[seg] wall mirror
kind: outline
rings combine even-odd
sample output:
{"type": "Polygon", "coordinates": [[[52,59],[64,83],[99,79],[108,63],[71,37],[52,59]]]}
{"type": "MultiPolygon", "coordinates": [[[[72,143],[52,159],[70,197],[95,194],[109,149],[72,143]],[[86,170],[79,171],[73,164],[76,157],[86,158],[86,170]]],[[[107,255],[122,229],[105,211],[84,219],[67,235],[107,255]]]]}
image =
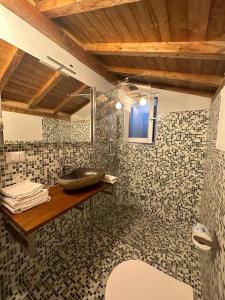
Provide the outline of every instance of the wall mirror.
{"type": "Polygon", "coordinates": [[[52,143],[61,142],[69,142],[73,143],[86,142],[93,144],[94,136],[95,89],[89,87],[64,71],[62,66],[53,67],[26,53],[0,39],[0,88],[1,92],[0,125],[0,144],[36,142],[52,143]]]}

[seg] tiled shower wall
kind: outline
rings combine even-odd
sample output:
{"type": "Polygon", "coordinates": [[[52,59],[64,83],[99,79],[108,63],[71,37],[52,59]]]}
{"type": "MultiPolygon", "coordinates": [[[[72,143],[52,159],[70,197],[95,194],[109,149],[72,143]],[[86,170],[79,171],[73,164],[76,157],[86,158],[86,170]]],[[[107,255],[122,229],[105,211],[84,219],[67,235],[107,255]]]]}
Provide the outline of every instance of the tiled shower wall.
{"type": "MultiPolygon", "coordinates": [[[[206,143],[206,131],[208,119],[207,110],[175,113],[159,114],[157,144],[152,146],[136,145],[124,145],[122,132],[123,126],[123,117],[121,111],[116,111],[113,105],[103,97],[99,97],[97,105],[96,136],[96,144],[93,150],[87,144],[73,145],[66,142],[63,147],[59,144],[25,144],[4,146],[0,154],[1,182],[3,186],[15,183],[28,177],[33,180],[41,181],[46,184],[51,185],[55,183],[60,170],[59,165],[59,157],[66,157],[67,162],[73,162],[75,166],[90,165],[102,166],[110,173],[119,177],[117,193],[133,194],[132,199],[138,199],[137,205],[142,209],[149,211],[149,216],[154,215],[174,223],[174,231],[176,231],[176,222],[183,223],[186,230],[191,233],[191,225],[198,217],[198,206],[201,195],[203,176],[203,165],[206,143]],[[27,154],[27,162],[6,166],[3,151],[25,150],[27,154]],[[109,141],[110,137],[112,139],[111,148],[109,141]]],[[[73,234],[78,234],[80,215],[75,210],[50,223],[39,230],[37,239],[38,253],[36,257],[31,259],[25,255],[23,251],[4,228],[2,214],[0,218],[1,237],[0,242],[0,266],[1,296],[5,297],[12,292],[18,282],[22,280],[25,274],[31,274],[36,272],[41,261],[45,258],[51,259],[57,249],[70,243],[71,233],[67,235],[67,229],[72,224],[73,234]],[[59,231],[64,232],[64,239],[60,237],[59,231]]],[[[198,268],[197,256],[189,239],[184,246],[189,249],[186,254],[193,253],[189,267],[186,263],[184,266],[187,279],[191,276],[189,268],[198,268]]],[[[184,238],[181,233],[180,239],[184,238]]]]}
{"type": "Polygon", "coordinates": [[[148,201],[143,201],[143,206],[151,211],[156,211],[172,221],[188,221],[191,226],[194,221],[198,219],[199,211],[199,204],[202,192],[203,174],[203,164],[205,156],[206,144],[206,138],[208,119],[208,112],[207,110],[166,113],[160,113],[157,129],[157,140],[156,145],[123,144],[123,115],[122,111],[117,111],[112,104],[103,100],[99,102],[97,113],[97,148],[101,150],[95,160],[99,164],[103,164],[104,168],[115,175],[119,177],[119,185],[118,190],[124,190],[135,195],[141,196],[148,201]],[[110,154],[109,141],[110,136],[113,140],[110,154]]]}
{"type": "Polygon", "coordinates": [[[201,265],[204,287],[203,291],[205,296],[204,300],[225,300],[225,218],[224,220],[225,212],[225,152],[216,149],[216,142],[220,103],[220,96],[215,100],[212,104],[209,121],[208,134],[208,144],[206,156],[205,177],[203,189],[203,194],[200,213],[201,213],[201,220],[210,230],[214,240],[214,248],[209,252],[205,253],[201,253],[201,265]]]}

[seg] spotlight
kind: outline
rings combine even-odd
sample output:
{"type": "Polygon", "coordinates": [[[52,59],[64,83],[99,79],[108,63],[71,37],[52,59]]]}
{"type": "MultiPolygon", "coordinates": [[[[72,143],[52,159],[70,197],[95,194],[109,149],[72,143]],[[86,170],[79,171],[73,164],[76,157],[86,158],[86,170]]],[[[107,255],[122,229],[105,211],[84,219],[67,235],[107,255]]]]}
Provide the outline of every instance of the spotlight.
{"type": "Polygon", "coordinates": [[[117,102],[115,106],[116,108],[116,109],[120,110],[122,108],[122,104],[119,102],[117,102]]]}
{"type": "Polygon", "coordinates": [[[143,96],[140,101],[139,100],[139,104],[142,106],[145,106],[147,103],[147,101],[143,96]]]}

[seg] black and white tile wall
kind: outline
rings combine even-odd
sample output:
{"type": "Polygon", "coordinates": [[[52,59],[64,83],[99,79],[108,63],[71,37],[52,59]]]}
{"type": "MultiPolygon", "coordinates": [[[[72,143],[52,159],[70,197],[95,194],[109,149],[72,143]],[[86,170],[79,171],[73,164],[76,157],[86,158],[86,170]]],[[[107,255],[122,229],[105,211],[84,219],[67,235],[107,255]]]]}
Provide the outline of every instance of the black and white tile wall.
{"type": "Polygon", "coordinates": [[[208,136],[208,144],[206,157],[205,174],[205,179],[203,189],[203,195],[201,205],[201,220],[210,230],[214,240],[214,249],[208,253],[201,253],[201,266],[204,286],[203,287],[205,298],[205,300],[225,300],[225,218],[224,220],[225,212],[225,152],[216,149],[217,127],[218,126],[220,102],[220,95],[212,104],[209,121],[208,136]]]}
{"type": "Polygon", "coordinates": [[[88,118],[87,120],[82,120],[72,121],[71,124],[71,141],[74,142],[90,142],[91,138],[90,139],[91,133],[91,129],[90,131],[91,126],[91,122],[88,118]]]}
{"type": "Polygon", "coordinates": [[[55,143],[59,142],[72,143],[90,142],[91,127],[91,123],[90,120],[85,120],[69,121],[46,118],[42,118],[42,128],[43,142],[46,143],[55,143]]]}
{"type": "Polygon", "coordinates": [[[206,131],[208,120],[208,111],[197,111],[161,114],[158,124],[157,144],[150,146],[123,144],[122,128],[123,124],[122,113],[114,110],[112,103],[107,102],[103,97],[98,97],[96,128],[96,145],[91,149],[87,143],[75,145],[69,143],[59,144],[33,144],[9,145],[1,149],[1,185],[9,185],[27,177],[50,185],[54,184],[60,171],[59,158],[64,156],[67,162],[72,162],[75,166],[86,165],[96,165],[119,177],[116,192],[117,198],[99,195],[95,199],[94,212],[90,219],[91,226],[81,228],[81,217],[79,212],[75,209],[45,226],[37,234],[37,256],[32,259],[26,256],[22,250],[5,229],[1,214],[0,267],[1,299],[104,299],[104,290],[107,277],[116,265],[126,259],[141,259],[170,275],[193,286],[196,294],[200,299],[202,295],[198,254],[191,241],[191,225],[199,216],[199,204],[202,192],[203,174],[203,165],[206,147],[206,131]],[[25,149],[28,161],[11,166],[5,164],[4,152],[18,148],[25,149]],[[113,140],[110,153],[109,137],[113,140]]]}

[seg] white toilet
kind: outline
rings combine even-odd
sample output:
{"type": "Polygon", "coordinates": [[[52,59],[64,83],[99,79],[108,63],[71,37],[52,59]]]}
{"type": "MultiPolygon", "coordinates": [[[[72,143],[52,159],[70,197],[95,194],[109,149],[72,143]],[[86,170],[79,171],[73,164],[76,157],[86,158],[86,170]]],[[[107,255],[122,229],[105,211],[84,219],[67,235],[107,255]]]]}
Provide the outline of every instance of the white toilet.
{"type": "Polygon", "coordinates": [[[192,287],[171,277],[167,275],[155,268],[144,262],[137,260],[128,260],[118,265],[112,272],[108,279],[106,287],[105,300],[193,300],[193,291],[192,287]]]}

